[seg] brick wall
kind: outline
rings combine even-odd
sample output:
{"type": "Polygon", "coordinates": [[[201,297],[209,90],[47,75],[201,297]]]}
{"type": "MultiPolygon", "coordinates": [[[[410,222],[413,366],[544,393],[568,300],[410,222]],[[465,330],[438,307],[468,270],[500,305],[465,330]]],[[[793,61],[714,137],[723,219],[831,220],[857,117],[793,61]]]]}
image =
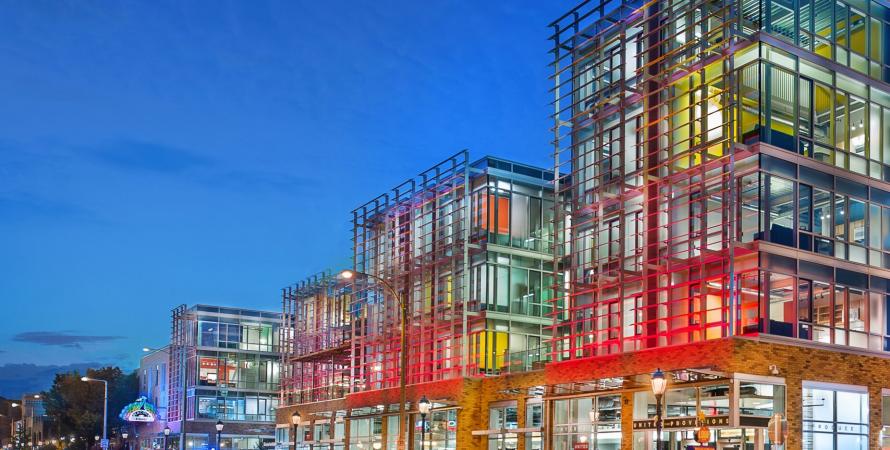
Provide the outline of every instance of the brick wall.
{"type": "MultiPolygon", "coordinates": [[[[488,429],[489,403],[506,400],[517,400],[520,427],[525,427],[525,401],[530,387],[629,375],[648,374],[658,368],[668,371],[692,368],[706,368],[729,373],[735,372],[772,377],[769,366],[776,365],[787,386],[786,395],[789,434],[786,450],[800,450],[802,431],[802,384],[804,380],[866,386],[869,390],[870,422],[869,448],[877,448],[881,425],[880,394],[882,388],[890,388],[890,358],[829,347],[805,347],[767,337],[721,339],[682,346],[654,349],[627,354],[548,364],[545,370],[494,377],[454,380],[410,386],[408,390],[409,402],[426,394],[431,400],[453,402],[459,405],[457,438],[459,449],[482,450],[487,448],[487,437],[473,436],[471,431],[488,429]]],[[[398,402],[398,388],[353,395],[347,399],[299,406],[304,418],[315,411],[327,411],[398,402]]],[[[632,427],[633,393],[625,392],[622,396],[622,450],[632,450],[632,427]]],[[[289,423],[294,407],[285,407],[278,411],[278,423],[289,423]]],[[[520,435],[518,450],[525,450],[524,436],[520,435]]],[[[548,428],[549,414],[545,414],[545,428],[548,428]]]]}

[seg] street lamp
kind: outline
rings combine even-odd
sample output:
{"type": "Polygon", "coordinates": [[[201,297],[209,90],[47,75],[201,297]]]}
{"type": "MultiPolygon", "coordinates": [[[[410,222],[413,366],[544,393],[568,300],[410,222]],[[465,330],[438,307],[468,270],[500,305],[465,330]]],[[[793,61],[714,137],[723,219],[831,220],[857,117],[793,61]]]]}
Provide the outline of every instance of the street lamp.
{"type": "MultiPolygon", "coordinates": [[[[85,376],[81,378],[81,381],[86,382],[99,382],[103,383],[104,389],[103,423],[102,447],[107,449],[107,417],[108,395],[108,383],[106,380],[96,379],[85,376]]],[[[98,441],[98,435],[97,438],[98,441]]]]}
{"type": "Polygon", "coordinates": [[[221,433],[224,427],[224,423],[220,420],[219,419],[215,425],[215,426],[217,433],[216,440],[218,449],[221,449],[221,433]]]}
{"type": "Polygon", "coordinates": [[[347,269],[340,272],[340,277],[347,280],[352,279],[359,275],[373,279],[380,284],[389,292],[391,296],[397,300],[400,310],[400,393],[399,416],[400,426],[397,444],[398,450],[402,450],[406,449],[405,438],[407,428],[406,421],[406,404],[407,369],[408,363],[407,352],[408,348],[407,341],[407,317],[408,315],[407,304],[401,293],[397,292],[391,284],[382,278],[372,274],[350,270],[347,269]]]}
{"type": "Polygon", "coordinates": [[[164,450],[168,450],[168,438],[171,432],[171,430],[168,425],[165,425],[164,430],[163,428],[164,440],[164,450]]]}
{"type": "Polygon", "coordinates": [[[656,399],[656,450],[661,450],[662,413],[662,399],[666,389],[667,381],[663,372],[658,368],[651,376],[651,380],[650,380],[652,391],[656,399]]]}
{"type": "Polygon", "coordinates": [[[432,404],[426,397],[424,394],[418,402],[418,409],[420,413],[421,417],[421,450],[424,450],[425,440],[426,418],[431,409],[432,404]]]}
{"type": "Polygon", "coordinates": [[[292,414],[291,419],[293,426],[293,436],[294,450],[296,450],[297,438],[297,429],[300,425],[302,419],[299,411],[296,411],[292,414]]]}
{"type": "Polygon", "coordinates": [[[123,431],[121,435],[124,441],[124,448],[127,450],[129,450],[128,437],[128,433],[127,431],[123,431]]]}

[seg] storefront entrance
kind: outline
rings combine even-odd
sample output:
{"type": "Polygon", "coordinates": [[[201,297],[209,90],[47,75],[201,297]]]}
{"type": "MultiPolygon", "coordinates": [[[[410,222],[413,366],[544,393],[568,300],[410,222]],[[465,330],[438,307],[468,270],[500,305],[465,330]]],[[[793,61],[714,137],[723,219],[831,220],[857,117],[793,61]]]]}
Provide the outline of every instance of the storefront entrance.
{"type": "MultiPolygon", "coordinates": [[[[710,448],[717,450],[773,450],[767,439],[767,430],[763,428],[722,428],[711,430],[711,439],[709,443],[701,447],[694,439],[695,429],[681,430],[668,430],[662,432],[662,450],[686,450],[690,448],[710,448]]],[[[654,430],[644,432],[634,432],[634,450],[652,450],[656,448],[655,435],[654,430]]]]}

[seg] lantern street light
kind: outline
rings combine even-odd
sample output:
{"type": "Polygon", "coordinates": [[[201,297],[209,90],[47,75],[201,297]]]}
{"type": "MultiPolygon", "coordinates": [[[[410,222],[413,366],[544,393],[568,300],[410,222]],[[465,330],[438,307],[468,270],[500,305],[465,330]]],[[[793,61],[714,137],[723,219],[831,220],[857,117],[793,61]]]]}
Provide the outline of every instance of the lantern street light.
{"type": "Polygon", "coordinates": [[[127,431],[123,431],[121,435],[124,441],[124,448],[127,450],[129,450],[128,435],[129,435],[127,431]]]}
{"type": "Polygon", "coordinates": [[[164,440],[164,450],[168,450],[168,438],[171,432],[171,430],[168,425],[165,425],[164,430],[163,428],[164,440]]]}
{"type": "Polygon", "coordinates": [[[424,394],[418,402],[418,409],[420,413],[421,417],[421,450],[423,450],[425,445],[425,440],[426,420],[427,414],[430,412],[432,405],[431,403],[424,394]]]}
{"type": "Polygon", "coordinates": [[[224,427],[224,423],[220,420],[219,419],[215,425],[215,426],[217,433],[216,440],[218,449],[221,449],[221,433],[224,427]]]}
{"type": "Polygon", "coordinates": [[[667,379],[659,367],[651,376],[651,380],[650,381],[653,393],[656,399],[656,450],[661,450],[662,415],[662,401],[666,388],[667,379]]]}
{"type": "Polygon", "coordinates": [[[293,436],[294,450],[296,450],[297,440],[297,430],[301,423],[302,418],[299,412],[300,411],[296,411],[292,414],[291,419],[293,426],[293,436]]]}
{"type": "Polygon", "coordinates": [[[382,278],[372,274],[350,270],[343,270],[340,274],[341,278],[348,280],[352,279],[358,276],[363,276],[374,280],[382,286],[389,292],[390,296],[397,300],[400,312],[400,375],[399,386],[400,392],[399,415],[399,427],[400,431],[397,442],[397,449],[402,450],[407,449],[405,439],[407,427],[406,421],[407,383],[408,350],[407,335],[408,314],[407,303],[402,292],[398,292],[391,284],[382,278]]]}

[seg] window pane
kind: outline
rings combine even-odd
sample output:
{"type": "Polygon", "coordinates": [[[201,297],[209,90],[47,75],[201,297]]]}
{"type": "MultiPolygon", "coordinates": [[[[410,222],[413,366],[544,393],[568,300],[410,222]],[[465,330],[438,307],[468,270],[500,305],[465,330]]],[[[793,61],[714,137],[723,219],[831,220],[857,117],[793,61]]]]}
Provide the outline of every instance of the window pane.
{"type": "Polygon", "coordinates": [[[842,240],[847,240],[846,225],[845,217],[846,213],[846,207],[845,197],[840,195],[835,195],[835,208],[833,225],[834,223],[834,234],[837,239],[842,240]]]}
{"type": "Polygon", "coordinates": [[[849,216],[850,238],[851,242],[863,245],[865,245],[866,241],[865,214],[865,202],[850,197],[849,202],[849,216]]]}
{"type": "Polygon", "coordinates": [[[819,142],[830,146],[834,146],[834,137],[832,127],[832,112],[834,101],[831,89],[819,83],[815,83],[813,99],[814,101],[814,138],[819,142]]]}
{"type": "Polygon", "coordinates": [[[813,231],[824,236],[831,236],[831,196],[829,192],[817,188],[814,189],[813,208],[813,231]]]}
{"type": "Polygon", "coordinates": [[[811,231],[812,228],[811,223],[811,214],[810,210],[812,202],[812,187],[800,183],[799,188],[799,218],[798,225],[800,230],[811,231]]]}
{"type": "Polygon", "coordinates": [[[770,188],[768,208],[770,224],[770,241],[786,245],[794,245],[793,234],[793,219],[794,205],[793,192],[794,186],[793,182],[774,176],[770,176],[770,188]]]}
{"type": "Polygon", "coordinates": [[[863,291],[850,289],[848,293],[849,329],[857,331],[865,331],[866,327],[865,323],[866,317],[866,305],[863,291]]]}

